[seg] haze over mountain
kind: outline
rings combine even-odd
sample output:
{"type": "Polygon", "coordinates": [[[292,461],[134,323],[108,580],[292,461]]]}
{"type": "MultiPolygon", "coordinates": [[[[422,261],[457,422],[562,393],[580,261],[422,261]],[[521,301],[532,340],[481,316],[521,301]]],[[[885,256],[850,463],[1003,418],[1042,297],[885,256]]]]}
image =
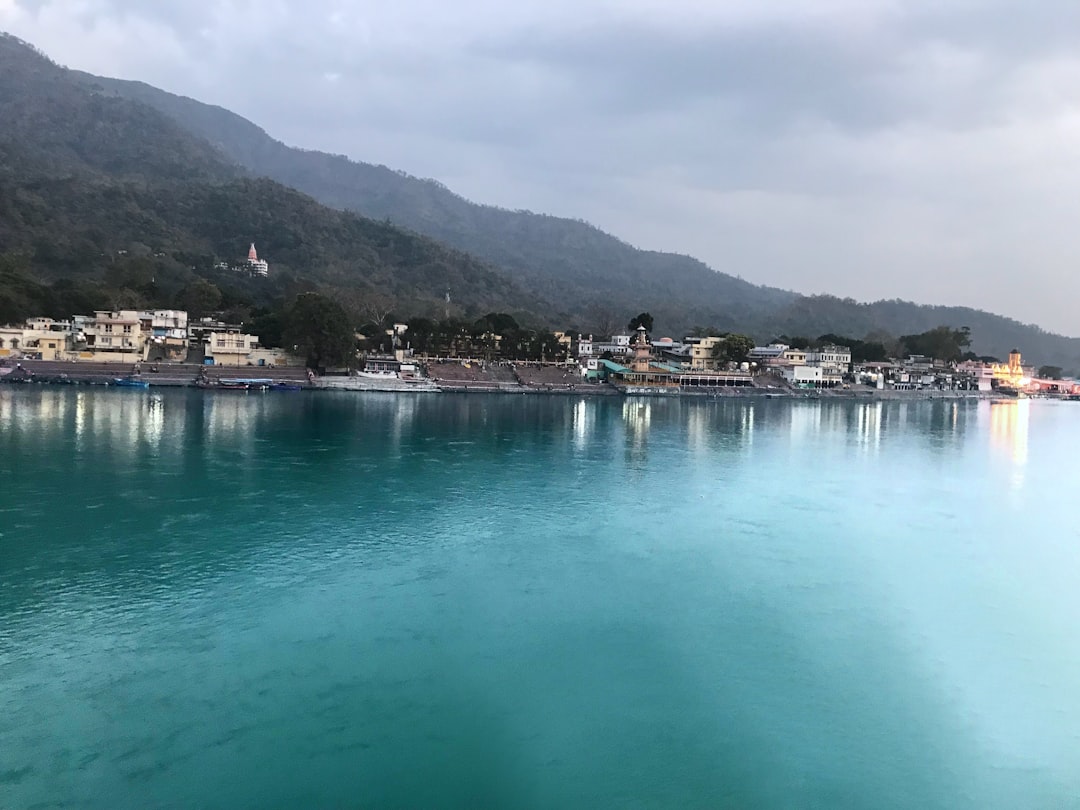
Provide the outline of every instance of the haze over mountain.
{"type": "Polygon", "coordinates": [[[921,307],[896,301],[865,305],[829,297],[803,297],[717,273],[690,257],[640,251],[582,222],[473,204],[437,183],[336,156],[288,148],[240,116],[141,84],[96,77],[59,68],[11,38],[2,41],[0,95],[6,106],[0,129],[9,202],[0,250],[34,249],[30,268],[45,278],[87,270],[111,243],[140,242],[168,255],[178,267],[194,255],[203,263],[236,254],[250,237],[261,243],[283,273],[258,293],[280,295],[288,284],[306,283],[389,295],[401,313],[436,311],[448,286],[464,314],[500,309],[531,315],[554,326],[587,329],[620,325],[630,312],[653,311],[661,331],[676,333],[695,325],[748,332],[763,340],[779,334],[864,334],[881,329],[896,335],[921,331],[942,324],[972,327],[977,352],[1001,355],[1017,344],[1039,361],[1080,368],[1080,341],[1058,337],[1007,319],[965,308],[921,307]],[[329,211],[284,186],[296,187],[325,203],[407,227],[486,260],[488,265],[390,226],[329,211]],[[27,210],[48,211],[57,227],[51,240],[24,225],[32,219],[27,210]],[[261,174],[276,182],[248,180],[261,174]]]}

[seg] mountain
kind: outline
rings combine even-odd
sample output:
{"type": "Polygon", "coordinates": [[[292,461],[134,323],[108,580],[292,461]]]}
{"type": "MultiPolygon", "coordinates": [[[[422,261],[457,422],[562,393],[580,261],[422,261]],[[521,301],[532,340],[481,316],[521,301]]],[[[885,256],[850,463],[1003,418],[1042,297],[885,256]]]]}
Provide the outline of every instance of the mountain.
{"type": "Polygon", "coordinates": [[[89,86],[149,105],[217,147],[223,155],[254,174],[266,176],[303,191],[327,205],[391,221],[476,255],[508,270],[523,287],[556,300],[570,322],[591,328],[620,323],[627,313],[648,308],[660,326],[676,334],[697,324],[750,333],[763,340],[782,334],[818,335],[830,332],[858,337],[883,330],[894,335],[918,333],[939,325],[971,326],[976,352],[1004,357],[1012,347],[1022,347],[1030,358],[1080,371],[1080,339],[1047,333],[1038,327],[970,308],[917,305],[906,301],[857,302],[832,296],[805,296],[751,283],[716,271],[688,256],[640,250],[585,223],[574,220],[477,204],[460,197],[439,183],[340,156],[285,146],[253,123],[225,109],[162,91],[146,84],[81,74],[89,86]]]}
{"type": "Polygon", "coordinates": [[[432,181],[333,155],[289,148],[236,114],[140,84],[103,78],[61,68],[18,39],[0,35],[0,316],[47,304],[55,312],[94,301],[167,303],[200,276],[221,286],[227,302],[269,306],[300,289],[320,288],[344,300],[386,311],[391,302],[399,315],[442,314],[446,290],[453,292],[452,313],[469,316],[493,310],[512,312],[519,321],[599,331],[621,328],[630,314],[649,309],[661,330],[675,335],[695,325],[745,332],[763,340],[779,335],[914,333],[942,324],[971,327],[976,352],[1001,356],[1016,345],[1034,360],[1080,371],[1080,339],[1065,338],[1016,321],[969,308],[920,306],[896,300],[866,304],[829,296],[801,296],[718,273],[690,257],[639,250],[583,222],[474,204],[432,181]],[[270,280],[254,280],[214,268],[217,262],[240,258],[253,240],[273,267],[270,280]]]}
{"type": "Polygon", "coordinates": [[[316,287],[363,305],[390,296],[406,315],[443,313],[447,288],[465,303],[453,312],[474,317],[493,310],[536,313],[533,319],[554,317],[551,304],[517,285],[504,271],[412,231],[319,204],[307,195],[272,180],[255,177],[205,140],[147,104],[100,91],[15,38],[0,35],[0,279],[0,317],[6,321],[28,307],[46,305],[56,311],[72,299],[45,288],[78,286],[77,301],[109,305],[105,298],[163,305],[200,275],[216,283],[236,301],[268,306],[295,290],[316,287]],[[255,280],[215,267],[219,262],[242,259],[253,240],[273,265],[270,280],[255,280]]]}
{"type": "Polygon", "coordinates": [[[150,105],[219,148],[223,154],[252,173],[269,177],[302,191],[329,205],[398,224],[480,257],[508,271],[524,287],[559,302],[574,323],[589,324],[605,312],[616,314],[619,328],[633,314],[647,307],[660,323],[678,331],[700,324],[728,329],[757,320],[798,297],[793,293],[756,285],[714,270],[692,257],[640,250],[581,221],[473,204],[433,180],[422,180],[385,167],[350,161],[344,157],[291,148],[270,137],[259,127],[227,110],[161,91],[146,84],[81,74],[89,86],[150,105]]]}

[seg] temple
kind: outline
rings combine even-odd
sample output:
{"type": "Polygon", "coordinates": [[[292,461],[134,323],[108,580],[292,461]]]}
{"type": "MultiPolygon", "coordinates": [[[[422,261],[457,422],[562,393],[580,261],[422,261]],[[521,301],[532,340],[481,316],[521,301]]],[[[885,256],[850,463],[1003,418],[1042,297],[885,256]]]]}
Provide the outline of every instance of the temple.
{"type": "Polygon", "coordinates": [[[264,277],[268,276],[268,265],[267,261],[259,259],[256,249],[255,244],[251,242],[246,264],[247,268],[252,274],[264,277]]]}

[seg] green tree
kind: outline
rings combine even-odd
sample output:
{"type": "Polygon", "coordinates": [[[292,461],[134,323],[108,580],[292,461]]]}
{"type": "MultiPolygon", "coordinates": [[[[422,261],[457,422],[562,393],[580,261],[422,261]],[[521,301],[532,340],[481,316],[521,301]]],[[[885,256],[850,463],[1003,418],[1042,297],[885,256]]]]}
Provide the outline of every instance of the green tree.
{"type": "Polygon", "coordinates": [[[960,360],[971,343],[970,331],[967,326],[956,330],[943,325],[919,334],[901,336],[900,342],[905,351],[913,355],[922,355],[947,362],[954,362],[960,360]]]}
{"type": "Polygon", "coordinates": [[[353,368],[357,360],[355,333],[347,314],[339,304],[317,293],[305,293],[298,296],[286,317],[283,337],[286,348],[305,357],[310,368],[323,369],[330,366],[353,368]]]}
{"type": "Polygon", "coordinates": [[[268,347],[280,347],[284,344],[283,334],[286,314],[279,310],[272,310],[264,309],[255,311],[248,325],[252,333],[258,337],[261,345],[268,347]]]}
{"type": "Polygon", "coordinates": [[[1062,366],[1044,365],[1038,369],[1038,376],[1043,379],[1061,379],[1063,371],[1062,366]]]}
{"type": "Polygon", "coordinates": [[[515,333],[520,331],[520,327],[515,319],[510,314],[493,312],[486,315],[476,321],[473,328],[475,334],[480,335],[489,332],[500,335],[506,335],[515,333]]]}
{"type": "Polygon", "coordinates": [[[649,312],[642,312],[630,320],[627,327],[629,332],[633,333],[641,326],[645,327],[646,332],[652,333],[654,321],[649,312]]]}
{"type": "Polygon", "coordinates": [[[791,348],[803,350],[811,348],[813,342],[808,337],[802,336],[792,336],[782,335],[773,342],[783,343],[791,348]]]}
{"type": "Polygon", "coordinates": [[[750,352],[756,344],[752,337],[740,334],[729,334],[724,336],[723,341],[716,345],[715,358],[721,362],[731,362],[740,363],[745,362],[750,352]]]}
{"type": "Polygon", "coordinates": [[[222,304],[222,291],[214,284],[203,279],[197,278],[181,290],[178,296],[178,303],[181,308],[187,311],[192,318],[200,318],[212,314],[222,304]]]}

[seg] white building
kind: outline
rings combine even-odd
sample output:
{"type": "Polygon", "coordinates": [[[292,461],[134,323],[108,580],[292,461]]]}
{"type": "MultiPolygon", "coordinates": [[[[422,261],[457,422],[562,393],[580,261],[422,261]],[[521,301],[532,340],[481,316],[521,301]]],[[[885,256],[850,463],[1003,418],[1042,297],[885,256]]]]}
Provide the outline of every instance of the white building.
{"type": "Polygon", "coordinates": [[[805,361],[808,365],[816,366],[840,375],[846,373],[850,370],[851,360],[851,353],[850,348],[836,345],[825,345],[816,350],[806,352],[805,361]]]}
{"type": "Polygon", "coordinates": [[[151,313],[151,326],[153,338],[159,337],[186,341],[188,337],[188,312],[180,310],[156,310],[151,313]]]}
{"type": "Polygon", "coordinates": [[[780,372],[786,381],[795,386],[820,387],[825,384],[823,369],[817,366],[801,365],[790,364],[779,367],[780,372]]]}
{"type": "Polygon", "coordinates": [[[255,244],[251,243],[248,256],[245,267],[254,275],[264,277],[268,277],[268,265],[267,261],[259,259],[256,249],[255,244]]]}
{"type": "Polygon", "coordinates": [[[615,356],[628,356],[631,352],[632,335],[613,335],[609,341],[598,341],[593,343],[593,353],[597,355],[601,355],[608,351],[615,356]]]}
{"type": "Polygon", "coordinates": [[[185,360],[187,355],[189,333],[188,326],[188,312],[180,310],[156,310],[143,314],[144,331],[149,323],[146,359],[185,360]]]}

